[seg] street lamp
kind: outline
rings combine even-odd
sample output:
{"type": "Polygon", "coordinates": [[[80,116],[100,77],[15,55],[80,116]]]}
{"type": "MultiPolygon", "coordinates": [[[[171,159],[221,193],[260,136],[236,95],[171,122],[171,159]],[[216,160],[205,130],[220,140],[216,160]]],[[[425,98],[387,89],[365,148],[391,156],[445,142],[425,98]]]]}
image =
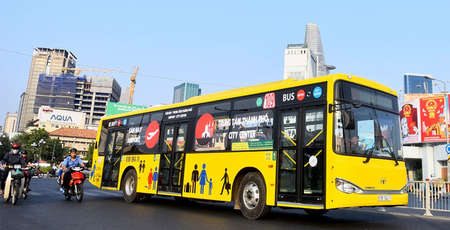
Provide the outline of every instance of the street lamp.
{"type": "MultiPolygon", "coordinates": [[[[34,141],[30,146],[34,148],[38,146],[37,145],[34,141]]],[[[36,154],[34,154],[34,159],[36,159],[36,155],[35,157],[36,154]]]]}
{"type": "MultiPolygon", "coordinates": [[[[39,157],[39,161],[40,163],[42,151],[42,146],[46,143],[45,140],[41,139],[40,139],[39,143],[40,147],[39,157]]],[[[39,163],[37,164],[39,165],[39,163]]]]}

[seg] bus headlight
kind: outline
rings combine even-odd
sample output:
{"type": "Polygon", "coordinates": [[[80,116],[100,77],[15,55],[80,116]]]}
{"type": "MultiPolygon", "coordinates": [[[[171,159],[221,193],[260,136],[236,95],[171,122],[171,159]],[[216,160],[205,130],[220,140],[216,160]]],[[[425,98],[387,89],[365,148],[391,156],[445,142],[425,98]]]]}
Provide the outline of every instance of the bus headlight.
{"type": "Polygon", "coordinates": [[[405,186],[399,191],[402,193],[407,193],[408,191],[408,186],[409,188],[408,184],[409,185],[408,181],[407,181],[405,186]]]}
{"type": "Polygon", "coordinates": [[[337,178],[336,179],[336,188],[340,191],[349,194],[353,193],[357,193],[359,194],[363,193],[363,190],[357,186],[343,179],[337,178]]]}

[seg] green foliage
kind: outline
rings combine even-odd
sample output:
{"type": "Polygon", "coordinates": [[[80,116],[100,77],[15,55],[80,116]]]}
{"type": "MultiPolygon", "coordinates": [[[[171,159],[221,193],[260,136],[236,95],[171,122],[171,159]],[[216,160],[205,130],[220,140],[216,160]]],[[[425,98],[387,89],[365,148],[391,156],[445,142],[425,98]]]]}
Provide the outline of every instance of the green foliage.
{"type": "Polygon", "coordinates": [[[5,154],[9,152],[11,148],[11,144],[8,137],[6,136],[0,136],[0,144],[1,142],[0,149],[0,159],[2,159],[4,155],[5,154]]]}
{"type": "Polygon", "coordinates": [[[40,167],[40,169],[41,173],[46,174],[50,172],[52,168],[53,167],[50,166],[46,167],[40,167]]]}
{"type": "Polygon", "coordinates": [[[52,163],[60,161],[64,159],[64,155],[68,152],[59,139],[51,139],[48,132],[41,128],[32,130],[30,133],[23,133],[15,137],[13,140],[22,144],[22,149],[28,150],[30,159],[36,160],[39,159],[39,154],[41,160],[50,161],[48,162],[52,163]]]}
{"type": "Polygon", "coordinates": [[[93,164],[92,163],[93,154],[95,146],[95,142],[91,142],[89,145],[88,151],[85,159],[86,160],[88,161],[87,166],[88,167],[89,167],[93,164]]]}

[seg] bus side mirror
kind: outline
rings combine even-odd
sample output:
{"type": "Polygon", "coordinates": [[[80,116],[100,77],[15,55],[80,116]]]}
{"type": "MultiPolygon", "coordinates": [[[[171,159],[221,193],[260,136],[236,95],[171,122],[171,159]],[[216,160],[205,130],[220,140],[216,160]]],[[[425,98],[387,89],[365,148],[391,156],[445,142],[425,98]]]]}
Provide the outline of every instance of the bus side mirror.
{"type": "Polygon", "coordinates": [[[94,148],[97,149],[98,148],[98,144],[96,140],[95,143],[95,144],[94,148]]]}
{"type": "Polygon", "coordinates": [[[353,111],[344,111],[346,110],[342,111],[342,115],[343,127],[345,129],[355,129],[355,124],[353,111]]]}

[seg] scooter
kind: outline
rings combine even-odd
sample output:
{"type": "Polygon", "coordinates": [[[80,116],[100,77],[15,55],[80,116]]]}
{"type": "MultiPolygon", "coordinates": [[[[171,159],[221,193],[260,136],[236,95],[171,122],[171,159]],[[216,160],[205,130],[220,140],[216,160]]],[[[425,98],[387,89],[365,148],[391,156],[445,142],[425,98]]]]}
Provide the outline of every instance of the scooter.
{"type": "Polygon", "coordinates": [[[65,199],[67,200],[71,200],[72,196],[75,196],[78,202],[81,202],[83,198],[83,184],[85,179],[85,175],[81,172],[84,169],[81,167],[72,167],[70,172],[71,174],[72,179],[69,183],[69,188],[65,190],[65,199]]]}
{"type": "Polygon", "coordinates": [[[7,166],[13,169],[9,171],[5,184],[4,199],[5,202],[9,202],[10,200],[13,205],[17,205],[16,204],[19,198],[26,199],[27,195],[26,191],[24,194],[25,178],[25,176],[22,170],[26,170],[26,168],[22,168],[20,164],[16,164],[12,166],[7,166]]]}

